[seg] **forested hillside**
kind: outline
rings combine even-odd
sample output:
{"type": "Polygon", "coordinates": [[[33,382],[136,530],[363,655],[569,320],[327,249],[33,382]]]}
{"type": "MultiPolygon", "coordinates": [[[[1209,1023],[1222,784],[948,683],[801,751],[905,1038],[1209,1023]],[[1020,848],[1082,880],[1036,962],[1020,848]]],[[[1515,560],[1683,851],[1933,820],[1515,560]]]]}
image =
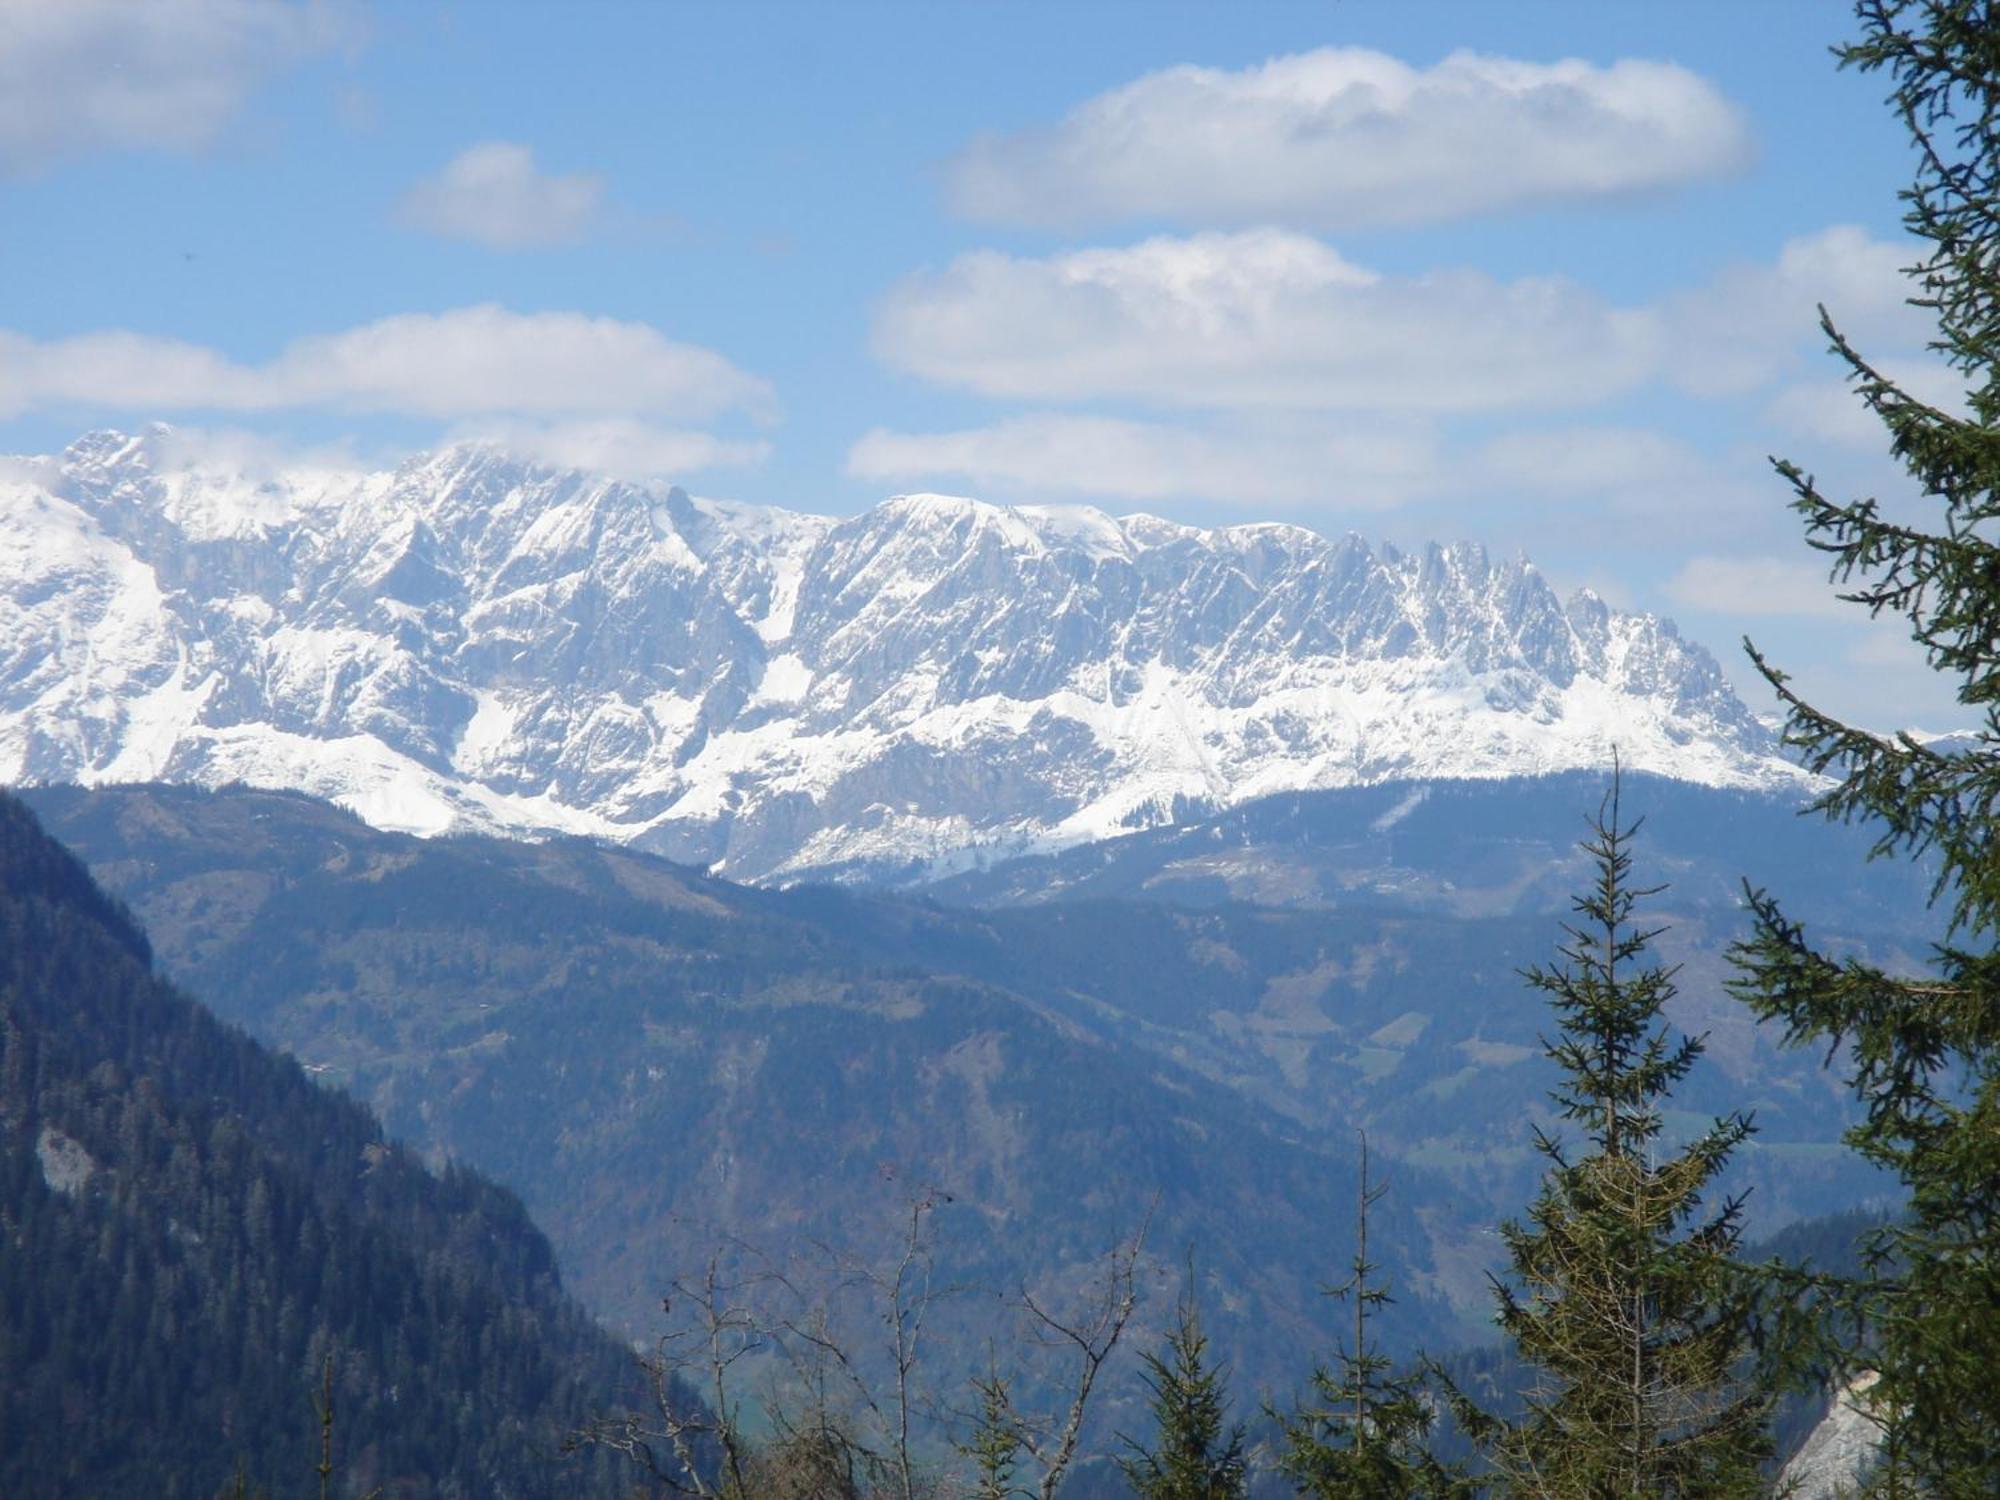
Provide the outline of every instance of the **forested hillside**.
{"type": "Polygon", "coordinates": [[[558,1457],[566,1427],[617,1399],[631,1362],[564,1294],[550,1249],[514,1195],[463,1169],[430,1174],[361,1107],[327,1090],[154,975],[147,938],[14,798],[0,793],[0,1492],[9,1496],[120,1495],[207,1500],[239,1469],[281,1495],[307,1492],[321,1450],[316,1401],[326,1360],[333,1370],[335,1494],[492,1497],[615,1493],[610,1469],[558,1457]]]}
{"type": "MultiPolygon", "coordinates": [[[[991,931],[958,914],[821,892],[769,892],[733,886],[627,850],[475,838],[426,841],[382,833],[327,805],[291,794],[151,787],[93,793],[49,788],[34,801],[105,880],[175,939],[166,964],[235,1020],[371,1101],[398,1135],[472,1163],[519,1190],[558,1245],[574,1288],[625,1333],[652,1333],[664,1279],[691,1269],[725,1236],[783,1254],[823,1241],[860,1255],[884,1252],[908,1195],[937,1188],[953,1200],[937,1218],[956,1280],[1004,1295],[1025,1279],[1074,1280],[1149,1213],[1162,1277],[1192,1241],[1216,1290],[1215,1333],[1234,1342],[1246,1381],[1290,1379],[1302,1353],[1329,1337],[1332,1308],[1318,1292],[1342,1255],[1354,1181],[1352,1136],[1326,1138],[1133,1035],[1121,1012],[1100,1014],[1054,981],[997,983],[991,931]]],[[[1450,1201],[1448,1185],[1411,1168],[1383,1212],[1383,1238],[1410,1279],[1393,1318],[1407,1336],[1435,1337],[1449,1324],[1422,1207],[1450,1201]]],[[[991,1330],[991,1310],[962,1303],[948,1314],[969,1368],[991,1330]]]]}
{"type": "MultiPolygon", "coordinates": [[[[904,1193],[938,1187],[954,1196],[939,1220],[967,1278],[992,1287],[1084,1265],[1161,1198],[1154,1239],[1165,1265],[1192,1239],[1216,1297],[1209,1321],[1248,1385],[1289,1382],[1338,1314],[1318,1292],[1348,1253],[1356,1124],[1366,1126],[1394,1181],[1376,1241],[1400,1289],[1385,1330],[1401,1345],[1480,1338],[1496,1222],[1524,1201],[1532,1183],[1531,1122],[1545,1117],[1544,1009],[1514,972],[1547,951],[1554,914],[1533,910],[1474,919],[1404,907],[1288,910],[1231,905],[1199,912],[1113,901],[975,914],[833,890],[751,891],[628,850],[386,835],[335,809],[292,794],[146,787],[29,794],[53,826],[172,943],[165,965],[239,1022],[370,1100],[399,1135],[473,1163],[520,1190],[557,1243],[578,1293],[635,1336],[652,1331],[662,1279],[691,1268],[722,1233],[783,1247],[814,1237],[877,1252],[904,1193]]],[[[1758,1225],[1850,1204],[1873,1180],[1834,1144],[1848,1116],[1817,1055],[1779,1053],[1719,991],[1733,911],[1664,903],[1670,956],[1692,960],[1675,1015],[1713,1040],[1676,1107],[1693,1113],[1753,1104],[1763,1131],[1743,1157],[1758,1225]]]]}

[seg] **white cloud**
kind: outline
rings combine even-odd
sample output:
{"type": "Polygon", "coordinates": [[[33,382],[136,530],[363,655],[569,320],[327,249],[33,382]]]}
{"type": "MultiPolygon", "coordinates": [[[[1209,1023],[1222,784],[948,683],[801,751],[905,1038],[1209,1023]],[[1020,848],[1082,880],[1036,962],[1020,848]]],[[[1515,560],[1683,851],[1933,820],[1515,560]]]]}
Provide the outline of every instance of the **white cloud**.
{"type": "Polygon", "coordinates": [[[1609,427],[1580,427],[1510,432],[1485,443],[1472,457],[1468,466],[1472,475],[1527,492],[1564,498],[1592,498],[1644,486],[1691,484],[1711,476],[1710,462],[1680,440],[1653,430],[1609,427]]]}
{"type": "Polygon", "coordinates": [[[1477,447],[1460,463],[1456,481],[1461,493],[1524,502],[1559,535],[1572,541],[1594,532],[1612,546],[1637,523],[1699,536],[1711,545],[1755,532],[1778,513],[1784,491],[1759,452],[1706,453],[1673,435],[1654,429],[1607,426],[1568,426],[1508,432],[1477,447]]]}
{"type": "Polygon", "coordinates": [[[1797,382],[1780,390],[1765,407],[1765,419],[1792,435],[1853,450],[1887,446],[1888,433],[1851,386],[1840,380],[1797,382]]]}
{"type": "Polygon", "coordinates": [[[1775,282],[1792,294],[1827,306],[1837,322],[1862,337],[1883,332],[1923,338],[1930,335],[1928,315],[1907,305],[1916,287],[1906,272],[1918,257],[1917,241],[1878,241],[1857,225],[1838,225],[1786,242],[1773,269],[1775,282]]]}
{"type": "Polygon", "coordinates": [[[540,247],[576,242],[590,228],[602,204],[605,183],[595,174],[552,175],[538,171],[531,148],[501,140],[473,145],[449,162],[436,176],[418,182],[403,197],[399,212],[407,222],[429,233],[504,249],[540,247]]]}
{"type": "Polygon", "coordinates": [[[1552,277],[1503,282],[1463,269],[1392,278],[1357,267],[1320,241],[1275,229],[1149,240],[1125,249],[1091,249],[1031,260],[989,251],[963,255],[941,273],[912,276],[894,288],[877,314],[873,346],[888,362],[928,378],[998,396],[1045,401],[1121,397],[1190,406],[1456,410],[1590,402],[1631,386],[1657,366],[1658,329],[1648,313],[1617,309],[1575,283],[1552,277]]]}
{"type": "Polygon", "coordinates": [[[348,6],[321,0],[295,4],[268,0],[0,0],[0,172],[33,172],[63,158],[97,149],[195,150],[208,143],[261,82],[305,58],[342,44],[358,32],[348,6]]]}
{"type": "Polygon", "coordinates": [[[158,472],[219,472],[263,482],[296,477],[303,471],[359,477],[372,466],[348,441],[303,445],[263,433],[236,428],[198,427],[154,423],[148,428],[146,445],[151,466],[158,472]]]}
{"type": "Polygon", "coordinates": [[[1188,500],[1291,508],[1311,505],[1337,510],[1375,509],[1400,504],[1435,487],[1439,464],[1430,432],[1424,425],[1395,423],[1340,430],[1315,422],[1192,428],[1108,418],[1037,413],[974,429],[924,435],[872,430],[851,447],[845,468],[851,477],[888,484],[943,478],[965,481],[991,494],[1007,497],[1084,498],[1120,504],[1188,500]]]}
{"type": "Polygon", "coordinates": [[[1359,419],[1291,414],[1228,414],[1173,423],[1038,411],[969,429],[922,434],[875,428],[851,446],[845,465],[848,476],[883,485],[950,481],[999,498],[1077,498],[1146,504],[1184,500],[1341,513],[1375,511],[1421,503],[1474,514],[1505,513],[1518,533],[1564,544],[1627,537],[1636,519],[1658,526],[1697,526],[1709,542],[1741,532],[1746,519],[1769,514],[1783,489],[1759,460],[1726,466],[1669,434],[1642,428],[1570,426],[1514,430],[1470,447],[1452,447],[1432,420],[1375,414],[1359,419]]]}
{"type": "Polygon", "coordinates": [[[1761,450],[1700,447],[1664,430],[1633,426],[1556,425],[1513,429],[1454,453],[1441,492],[1450,503],[1431,512],[1444,520],[1455,514],[1480,516],[1493,533],[1541,558],[1562,558],[1595,581],[1610,559],[1627,572],[1627,585],[1659,580],[1689,553],[1749,551],[1783,545],[1794,536],[1784,505],[1789,493],[1770,470],[1761,450]],[[1633,536],[1647,537],[1647,545],[1634,552],[1633,536]]]}
{"type": "Polygon", "coordinates": [[[1910,241],[1879,241],[1857,226],[1839,225],[1787,241],[1773,263],[1732,265],[1701,286],[1665,300],[1662,317],[1671,339],[1668,356],[1676,382],[1699,395],[1731,395],[1758,388],[1800,363],[1804,353],[1821,354],[1826,347],[1816,308],[1825,305],[1841,331],[1866,354],[1876,358],[1920,349],[1934,334],[1934,325],[1924,312],[1908,305],[1916,285],[1903,271],[1917,255],[1910,241]]]}
{"type": "Polygon", "coordinates": [[[1870,622],[1861,610],[1849,605],[1843,613],[1844,627],[1831,630],[1825,621],[1767,622],[1752,633],[1757,642],[1792,678],[1789,686],[1807,702],[1848,722],[1883,734],[1913,727],[1918,734],[1951,728],[1976,729],[1981,715],[1956,700],[1956,679],[1931,667],[1901,617],[1889,616],[1870,622]]]}
{"type": "Polygon", "coordinates": [[[671,341],[649,325],[567,312],[521,313],[486,304],[438,313],[396,315],[335,334],[300,337],[263,365],[242,364],[212,348],[125,331],[107,331],[42,342],[0,330],[0,416],[53,405],[145,411],[192,410],[255,411],[314,407],[447,418],[497,413],[623,415],[686,420],[738,409],[769,416],[776,405],[769,385],[709,349],[671,341]]]}
{"type": "MultiPolygon", "coordinates": [[[[760,441],[738,441],[695,430],[677,429],[626,418],[539,421],[517,418],[484,418],[455,423],[436,437],[437,444],[480,443],[555,466],[626,479],[676,478],[704,470],[753,466],[769,457],[770,444],[760,441]]],[[[292,480],[307,472],[355,479],[393,467],[411,455],[407,445],[358,446],[350,437],[326,443],[301,443],[281,435],[232,427],[194,426],[153,422],[144,429],[149,466],[158,473],[220,474],[262,482],[292,480]]],[[[0,484],[15,478],[38,484],[50,482],[52,459],[0,455],[0,484]]]]}
{"type": "Polygon", "coordinates": [[[54,463],[49,457],[0,454],[0,485],[17,484],[40,488],[50,483],[56,471],[54,463]]]}
{"type": "Polygon", "coordinates": [[[1929,334],[1922,313],[1907,307],[1909,247],[1838,226],[1789,241],[1769,264],[1732,266],[1707,282],[1645,305],[1622,307],[1561,276],[1501,281],[1471,269],[1388,276],[1357,265],[1320,240],[1275,228],[1150,239],[1128,247],[1077,250],[1036,258],[982,250],[896,284],[876,312],[873,347],[889,363],[930,379],[994,396],[1040,402],[1121,399],[1190,407],[1438,412],[1588,405],[1658,380],[1702,396],[1736,395],[1788,376],[1821,344],[1814,303],[1840,308],[1844,324],[1879,351],[1917,349],[1929,334]]]}
{"type": "MultiPolygon", "coordinates": [[[[1781,389],[1764,408],[1767,419],[1787,432],[1809,440],[1878,454],[1887,452],[1890,440],[1886,429],[1850,384],[1837,379],[1794,383],[1781,389]]],[[[1962,415],[1965,410],[1964,379],[1956,372],[1936,362],[1887,360],[1876,366],[1915,398],[1947,412],[1962,415]]]]}
{"type": "Polygon", "coordinates": [[[1891,668],[1903,671],[1937,673],[1929,661],[1925,648],[1911,636],[1907,622],[1900,616],[1886,615],[1879,618],[1878,624],[1853,645],[1846,654],[1847,661],[1866,668],[1891,668]]]}
{"type": "Polygon", "coordinates": [[[1323,228],[1430,222],[1515,208],[1657,189],[1741,168],[1753,154],[1746,118],[1711,83],[1674,64],[1626,59],[1603,68],[1575,59],[1543,64],[1458,51],[1427,70],[1360,48],[1326,48],[1236,71],[1184,66],[1153,73],[1087,101],[1055,127],[978,138],[953,161],[948,178],[952,202],[962,214],[991,221],[1058,228],[1151,217],[1206,224],[1288,223],[1323,228]]]}
{"type": "Polygon", "coordinates": [[[769,457],[769,443],[726,440],[704,432],[665,428],[623,417],[550,423],[478,423],[455,429],[449,439],[488,443],[558,467],[575,468],[626,479],[671,478],[713,468],[754,466],[769,457]]]}
{"type": "Polygon", "coordinates": [[[1680,606],[1703,611],[1742,616],[1786,616],[1835,619],[1858,622],[1864,618],[1863,610],[1838,598],[1841,587],[1830,582],[1825,568],[1807,561],[1755,556],[1699,556],[1689,559],[1666,584],[1667,594],[1680,606]]]}

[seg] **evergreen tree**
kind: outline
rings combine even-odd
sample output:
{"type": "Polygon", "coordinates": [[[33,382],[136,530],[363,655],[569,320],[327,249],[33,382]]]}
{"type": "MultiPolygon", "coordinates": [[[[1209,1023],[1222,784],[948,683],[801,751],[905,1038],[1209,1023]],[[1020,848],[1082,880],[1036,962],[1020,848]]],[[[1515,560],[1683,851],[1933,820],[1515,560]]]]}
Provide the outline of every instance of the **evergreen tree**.
{"type": "Polygon", "coordinates": [[[1012,1500],[1027,1493],[1017,1482],[1022,1443],[1006,1381],[996,1373],[974,1380],[974,1389],[982,1401],[973,1431],[957,1451],[969,1461],[974,1471],[968,1500],[1012,1500]]]}
{"type": "Polygon", "coordinates": [[[1588,1149],[1578,1157],[1539,1129],[1536,1144],[1550,1162],[1527,1222],[1502,1226],[1512,1279],[1495,1281],[1501,1326],[1538,1375],[1518,1422],[1482,1425],[1496,1467],[1510,1493],[1595,1500],[1762,1494],[1758,1466],[1769,1454],[1769,1393],[1744,1375],[1755,1303],[1751,1277],[1733,1261],[1740,1232],[1740,1198],[1705,1213],[1702,1196],[1753,1127],[1743,1115],[1725,1117],[1676,1153],[1661,1142],[1661,1106],[1704,1049],[1701,1037],[1673,1038],[1661,1012],[1675,992],[1674,969],[1642,964],[1659,932],[1636,922],[1638,903],[1660,890],[1633,886],[1631,843],[1640,826],[1622,823],[1617,776],[1582,847],[1596,866],[1595,885],[1576,899],[1557,967],[1526,970],[1527,982],[1547,995],[1558,1020],[1558,1038],[1546,1048],[1565,1076],[1551,1096],[1564,1119],[1581,1128],[1588,1149]]]}
{"type": "Polygon", "coordinates": [[[1891,450],[1924,498],[1913,516],[1891,516],[1873,499],[1835,501],[1798,465],[1778,460],[1811,545],[1826,555],[1846,597],[1871,613],[1902,615],[1933,668],[1957,678],[1957,700],[1981,714],[1981,727],[1963,748],[1928,747],[1906,734],[1887,738],[1847,725],[1807,703],[1751,645],[1751,656],[1787,707],[1786,737],[1813,770],[1840,778],[1815,806],[1832,818],[1870,821],[1880,830],[1876,855],[1932,858],[1952,924],[1929,975],[1915,979],[1819,952],[1767,892],[1752,892],[1754,935],[1738,946],[1739,993],[1762,1017],[1780,1020],[1793,1041],[1844,1050],[1867,1114],[1848,1139],[1865,1157],[1898,1173],[1909,1190],[1908,1214],[1877,1237],[1874,1272],[1861,1296],[1867,1345],[1851,1356],[1880,1370],[1871,1410],[1884,1424],[1887,1469],[1904,1492],[1957,1496],[2000,1494],[2000,952],[2000,866],[1992,841],[2000,791],[2000,414],[2000,9],[1990,0],[1863,0],[1861,40],[1838,50],[1843,66],[1889,75],[1891,104],[1917,148],[1916,179],[1902,194],[1905,226],[1926,245],[1913,273],[1939,329],[1933,346],[1965,381],[1965,416],[1919,401],[1852,348],[1823,308],[1820,320],[1860,397],[1883,424],[1891,450]]]}
{"type": "Polygon", "coordinates": [[[1129,1484],[1140,1500],[1239,1500],[1245,1492],[1244,1428],[1229,1425],[1226,1374],[1209,1359],[1207,1338],[1201,1329],[1195,1295],[1193,1262],[1163,1351],[1142,1356],[1156,1432],[1150,1448],[1127,1440],[1133,1455],[1118,1462],[1129,1484]]]}
{"type": "Polygon", "coordinates": [[[1436,1414],[1419,1375],[1397,1373],[1392,1362],[1369,1342],[1369,1319],[1393,1297],[1374,1277],[1379,1267],[1368,1258],[1368,1214],[1387,1190],[1387,1184],[1370,1185],[1366,1135],[1362,1136],[1357,1208],[1357,1244],[1349,1279],[1330,1292],[1350,1302],[1353,1324],[1351,1344],[1337,1351],[1335,1368],[1318,1365],[1311,1376],[1312,1398],[1290,1413],[1274,1413],[1284,1441],[1279,1465],[1303,1495],[1319,1500],[1427,1500],[1471,1492],[1464,1476],[1436,1460],[1427,1448],[1436,1414]]]}

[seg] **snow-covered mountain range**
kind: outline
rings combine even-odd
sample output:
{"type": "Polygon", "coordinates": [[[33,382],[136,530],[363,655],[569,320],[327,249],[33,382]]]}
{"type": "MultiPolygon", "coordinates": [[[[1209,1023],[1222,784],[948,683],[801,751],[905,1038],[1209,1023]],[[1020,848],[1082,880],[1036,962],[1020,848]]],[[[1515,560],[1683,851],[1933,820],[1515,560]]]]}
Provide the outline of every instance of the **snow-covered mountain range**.
{"type": "Polygon", "coordinates": [[[1531,564],[1458,544],[1407,554],[1281,524],[1199,529],[1146,517],[911,494],[844,520],[691,498],[684,491],[529,464],[487,447],[457,446],[383,472],[296,468],[268,476],[165,459],[167,434],[89,434],[59,456],[0,464],[0,781],[241,781],[333,797],[384,828],[578,832],[624,840],[746,880],[936,873],[982,859],[1094,839],[1274,792],[1430,776],[1506,776],[1608,764],[1615,745],[1628,766],[1718,786],[1792,786],[1799,778],[1702,648],[1659,617],[1615,611],[1586,590],[1563,602],[1531,564]]]}

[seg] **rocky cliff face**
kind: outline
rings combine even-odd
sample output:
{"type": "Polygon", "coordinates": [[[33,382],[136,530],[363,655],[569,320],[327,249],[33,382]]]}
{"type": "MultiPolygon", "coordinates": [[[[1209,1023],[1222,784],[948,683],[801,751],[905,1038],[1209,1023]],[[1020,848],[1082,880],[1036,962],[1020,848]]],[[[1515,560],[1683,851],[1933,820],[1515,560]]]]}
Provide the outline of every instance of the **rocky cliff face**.
{"type": "Polygon", "coordinates": [[[1797,1500],[1842,1500],[1859,1494],[1879,1454],[1882,1428],[1867,1413],[1867,1394],[1880,1378],[1875,1372],[1867,1370],[1834,1393],[1827,1412],[1779,1476],[1777,1492],[1797,1500]]]}
{"type": "Polygon", "coordinates": [[[157,433],[91,433],[58,457],[9,462],[0,479],[0,779],[14,782],[163,780],[290,787],[337,799],[384,828],[583,832],[627,841],[746,880],[933,874],[987,857],[1072,844],[1281,791],[1430,776],[1506,776],[1606,764],[1615,745],[1629,766],[1720,786],[1789,785],[1796,779],[1707,653],[1658,617],[1614,611],[1586,591],[1563,602],[1531,564],[1459,544],[1407,555],[1284,525],[1196,529],[1149,517],[905,495],[843,520],[692,499],[684,491],[529,465],[490,448],[454,447],[383,473],[296,469],[267,478],[167,462],[157,433]]]}

